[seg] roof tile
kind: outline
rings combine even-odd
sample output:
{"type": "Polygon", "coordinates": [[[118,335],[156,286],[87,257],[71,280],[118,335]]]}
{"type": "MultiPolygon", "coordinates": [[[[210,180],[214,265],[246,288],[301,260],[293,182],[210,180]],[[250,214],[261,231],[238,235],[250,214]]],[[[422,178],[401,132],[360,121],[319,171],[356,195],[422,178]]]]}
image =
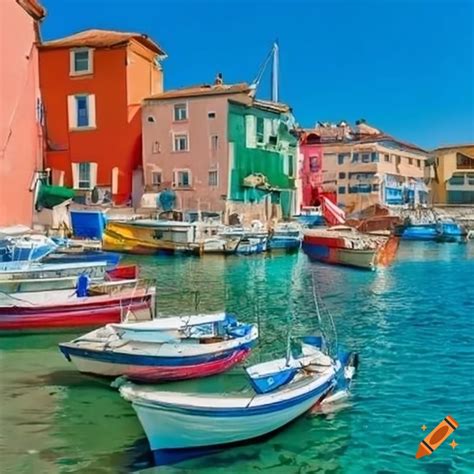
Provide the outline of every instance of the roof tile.
{"type": "Polygon", "coordinates": [[[137,41],[149,49],[160,55],[167,55],[162,48],[145,34],[130,32],[124,32],[95,29],[91,29],[74,34],[66,37],[44,42],[41,46],[41,49],[53,49],[77,47],[83,47],[106,48],[116,46],[130,42],[132,39],[137,41]]]}

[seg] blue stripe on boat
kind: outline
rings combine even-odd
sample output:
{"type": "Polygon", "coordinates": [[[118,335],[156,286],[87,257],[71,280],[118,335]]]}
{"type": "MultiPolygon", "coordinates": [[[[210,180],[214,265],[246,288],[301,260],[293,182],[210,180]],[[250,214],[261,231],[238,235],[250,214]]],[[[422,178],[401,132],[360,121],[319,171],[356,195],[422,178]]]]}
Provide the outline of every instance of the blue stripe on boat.
{"type": "Polygon", "coordinates": [[[59,344],[60,350],[69,361],[71,356],[79,357],[96,361],[117,364],[145,366],[177,366],[197,365],[226,358],[238,350],[249,349],[254,345],[255,341],[249,342],[225,351],[197,356],[189,356],[169,357],[133,354],[127,354],[116,352],[85,349],[59,344]]]}
{"type": "Polygon", "coordinates": [[[150,408],[165,409],[166,411],[196,416],[221,417],[243,417],[255,415],[268,414],[283,410],[304,402],[311,398],[324,395],[328,391],[335,386],[336,382],[335,378],[331,378],[330,380],[316,387],[311,391],[290,399],[255,407],[249,406],[241,408],[214,408],[212,409],[177,405],[164,402],[149,402],[141,399],[133,400],[133,404],[150,408]]]}

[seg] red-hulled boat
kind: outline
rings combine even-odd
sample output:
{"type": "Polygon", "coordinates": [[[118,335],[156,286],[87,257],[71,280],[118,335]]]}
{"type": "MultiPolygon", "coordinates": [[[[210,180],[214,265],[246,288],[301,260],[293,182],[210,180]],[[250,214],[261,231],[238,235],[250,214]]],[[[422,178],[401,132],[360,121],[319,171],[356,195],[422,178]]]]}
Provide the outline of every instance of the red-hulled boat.
{"type": "Polygon", "coordinates": [[[41,292],[29,292],[9,294],[8,302],[4,302],[0,308],[0,332],[7,333],[14,331],[34,331],[39,332],[51,330],[61,330],[79,327],[90,327],[99,326],[109,323],[122,321],[126,315],[134,314],[139,319],[145,317],[151,318],[154,306],[155,287],[138,287],[136,281],[124,281],[122,282],[111,282],[93,286],[88,291],[87,296],[77,296],[76,292],[70,289],[41,292]]]}

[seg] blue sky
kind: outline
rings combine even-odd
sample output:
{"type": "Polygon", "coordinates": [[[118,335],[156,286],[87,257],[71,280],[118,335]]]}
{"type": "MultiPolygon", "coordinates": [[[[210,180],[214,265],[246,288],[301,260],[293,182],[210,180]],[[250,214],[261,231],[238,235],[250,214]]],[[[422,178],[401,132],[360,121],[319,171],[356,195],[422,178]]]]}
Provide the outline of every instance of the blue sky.
{"type": "MultiPolygon", "coordinates": [[[[141,32],[149,35],[167,51],[168,57],[164,63],[166,89],[213,81],[217,72],[223,72],[225,82],[253,81],[275,38],[280,42],[280,99],[292,105],[297,122],[308,128],[318,121],[354,120],[361,118],[397,137],[430,148],[443,144],[474,142],[474,0],[345,0],[174,0],[42,0],[49,13],[41,29],[45,40],[61,37],[87,28],[99,28],[141,32]]],[[[269,74],[262,81],[258,91],[261,98],[269,98],[269,74]]]]}

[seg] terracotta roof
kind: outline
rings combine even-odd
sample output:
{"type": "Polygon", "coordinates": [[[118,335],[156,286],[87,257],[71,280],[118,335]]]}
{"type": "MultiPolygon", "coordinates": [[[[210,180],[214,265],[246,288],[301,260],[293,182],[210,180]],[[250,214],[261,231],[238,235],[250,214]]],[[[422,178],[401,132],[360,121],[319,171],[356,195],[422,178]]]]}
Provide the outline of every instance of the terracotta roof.
{"type": "Polygon", "coordinates": [[[454,149],[463,148],[467,148],[474,147],[474,143],[466,143],[468,144],[463,144],[451,145],[441,146],[434,149],[433,151],[443,150],[454,149]]]}
{"type": "Polygon", "coordinates": [[[193,97],[201,96],[220,95],[244,93],[248,94],[251,90],[250,86],[246,83],[239,83],[230,85],[223,84],[217,85],[212,85],[206,84],[188,87],[180,89],[172,90],[150,96],[144,100],[160,100],[193,97]]]}
{"type": "Polygon", "coordinates": [[[282,103],[264,100],[259,99],[255,99],[252,105],[258,108],[277,112],[282,113],[286,113],[290,111],[292,109],[287,105],[282,103]]]}
{"type": "Polygon", "coordinates": [[[162,48],[145,34],[130,32],[111,31],[107,30],[91,29],[74,34],[66,37],[44,42],[41,46],[41,49],[55,49],[60,48],[83,47],[108,48],[128,43],[133,39],[137,41],[152,51],[160,55],[165,56],[166,54],[162,48]]]}
{"type": "Polygon", "coordinates": [[[46,14],[45,8],[36,0],[16,0],[17,3],[33,18],[38,21],[44,18],[46,14]]]}

